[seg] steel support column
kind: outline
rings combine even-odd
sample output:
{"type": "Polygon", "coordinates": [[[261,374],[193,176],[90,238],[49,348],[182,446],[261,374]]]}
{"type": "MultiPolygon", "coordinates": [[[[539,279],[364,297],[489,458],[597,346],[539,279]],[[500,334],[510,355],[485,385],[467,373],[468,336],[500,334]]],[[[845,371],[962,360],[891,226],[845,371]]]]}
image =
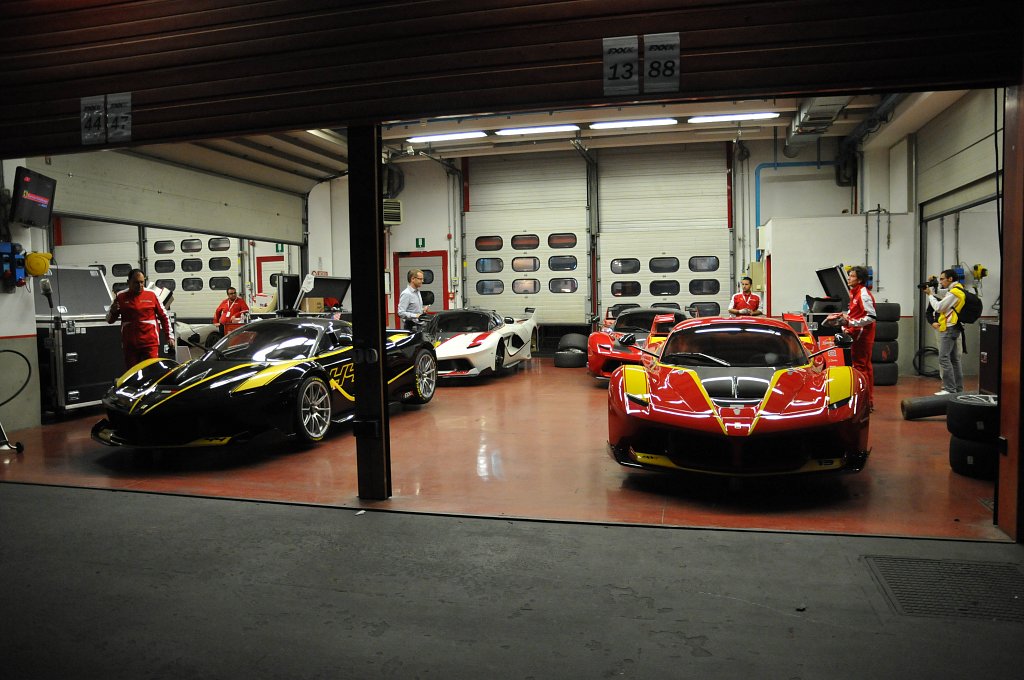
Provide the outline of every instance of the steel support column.
{"type": "Polygon", "coordinates": [[[349,198],[353,325],[354,329],[356,415],[353,430],[356,437],[358,494],[361,499],[384,500],[391,496],[390,440],[385,370],[386,361],[384,343],[386,319],[384,282],[385,244],[383,229],[380,177],[381,143],[379,126],[360,126],[348,128],[349,158],[349,198]]]}

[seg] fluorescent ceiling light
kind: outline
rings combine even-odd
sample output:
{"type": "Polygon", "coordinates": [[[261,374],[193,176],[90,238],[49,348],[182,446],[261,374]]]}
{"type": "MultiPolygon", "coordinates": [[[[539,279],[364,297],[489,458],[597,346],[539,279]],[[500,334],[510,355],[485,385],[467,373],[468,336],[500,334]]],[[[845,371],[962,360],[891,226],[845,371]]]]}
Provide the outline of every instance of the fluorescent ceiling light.
{"type": "Polygon", "coordinates": [[[732,121],[755,120],[771,119],[778,118],[781,114],[774,112],[759,112],[755,113],[746,113],[718,115],[698,116],[692,117],[687,120],[688,123],[707,123],[732,121]]]}
{"type": "Polygon", "coordinates": [[[517,128],[513,128],[497,130],[494,134],[502,136],[522,135],[579,131],[579,126],[572,124],[564,124],[562,125],[540,126],[517,128]]]}
{"type": "Polygon", "coordinates": [[[467,132],[431,135],[412,137],[405,140],[410,143],[423,143],[441,141],[446,141],[477,138],[486,137],[486,133],[482,131],[467,132]]]}
{"type": "Polygon", "coordinates": [[[670,118],[663,119],[650,119],[619,121],[595,123],[589,125],[590,129],[608,129],[655,126],[676,125],[678,120],[670,118]]]}

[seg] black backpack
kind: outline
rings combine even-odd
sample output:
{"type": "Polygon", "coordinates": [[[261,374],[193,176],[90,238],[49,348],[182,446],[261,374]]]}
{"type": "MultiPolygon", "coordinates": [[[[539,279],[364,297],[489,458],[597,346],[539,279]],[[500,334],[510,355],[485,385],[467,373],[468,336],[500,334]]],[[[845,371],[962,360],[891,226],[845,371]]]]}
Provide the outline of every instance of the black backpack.
{"type": "Polygon", "coordinates": [[[983,308],[983,303],[980,297],[976,294],[968,289],[964,288],[964,304],[958,314],[958,323],[963,324],[973,324],[980,318],[983,308]]]}

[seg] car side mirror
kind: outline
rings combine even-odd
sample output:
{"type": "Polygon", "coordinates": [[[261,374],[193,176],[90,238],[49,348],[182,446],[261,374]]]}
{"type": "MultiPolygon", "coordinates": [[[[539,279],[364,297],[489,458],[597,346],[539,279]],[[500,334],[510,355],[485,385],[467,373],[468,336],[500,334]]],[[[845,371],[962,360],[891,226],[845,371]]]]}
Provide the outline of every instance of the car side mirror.
{"type": "Polygon", "coordinates": [[[513,317],[504,317],[502,321],[506,324],[511,324],[515,323],[515,321],[513,317]]]}
{"type": "Polygon", "coordinates": [[[634,334],[630,333],[624,335],[617,340],[618,344],[625,346],[633,346],[636,342],[636,338],[634,334]]]}
{"type": "Polygon", "coordinates": [[[848,348],[852,346],[854,341],[852,335],[845,333],[839,333],[834,336],[834,343],[836,347],[843,348],[848,348]]]}

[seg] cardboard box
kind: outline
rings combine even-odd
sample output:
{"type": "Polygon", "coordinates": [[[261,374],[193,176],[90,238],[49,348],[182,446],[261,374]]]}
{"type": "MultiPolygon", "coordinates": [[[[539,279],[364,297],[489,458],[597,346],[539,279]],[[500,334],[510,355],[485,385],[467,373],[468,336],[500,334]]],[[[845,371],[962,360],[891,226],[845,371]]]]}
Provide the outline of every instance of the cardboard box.
{"type": "Polygon", "coordinates": [[[320,297],[305,297],[300,304],[300,311],[310,313],[321,313],[325,310],[324,298],[320,297]]]}

